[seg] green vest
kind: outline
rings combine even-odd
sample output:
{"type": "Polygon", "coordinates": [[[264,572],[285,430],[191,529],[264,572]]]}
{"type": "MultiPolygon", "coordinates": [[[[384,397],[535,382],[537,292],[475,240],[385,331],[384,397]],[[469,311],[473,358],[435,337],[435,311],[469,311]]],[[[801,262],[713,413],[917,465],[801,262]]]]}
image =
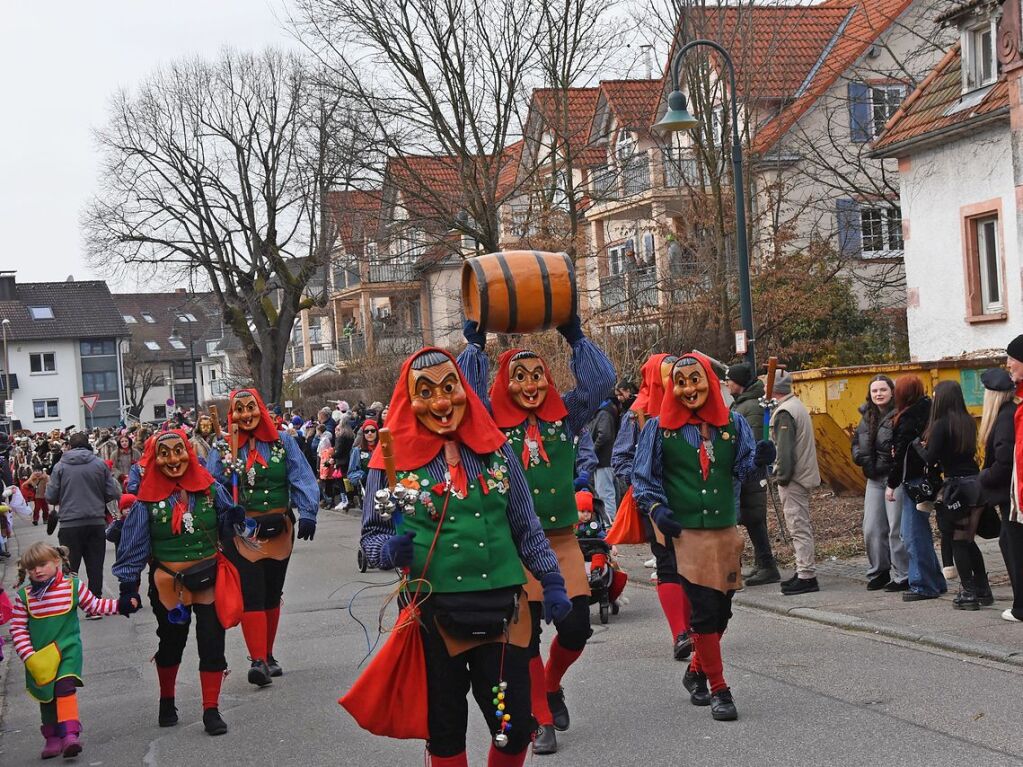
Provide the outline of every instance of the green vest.
{"type": "Polygon", "coordinates": [[[172,525],[174,500],[170,499],[146,504],[148,512],[152,556],[159,562],[176,563],[202,560],[215,555],[218,533],[217,516],[212,497],[216,485],[211,485],[208,495],[204,493],[191,494],[193,508],[185,514],[180,534],[173,534],[172,525]]]}
{"type": "MultiPolygon", "coordinates": [[[[542,459],[525,467],[525,476],[532,495],[535,510],[544,530],[549,530],[569,527],[578,524],[578,514],[575,502],[574,473],[576,450],[574,443],[569,437],[563,421],[547,422],[539,421],[538,425],[550,463],[546,463],[542,459]]],[[[523,422],[520,426],[504,430],[513,453],[517,458],[523,453],[527,423],[523,422]]]]}
{"type": "MultiPolygon", "coordinates": [[[[52,643],[56,644],[61,656],[55,679],[46,685],[37,685],[27,667],[25,671],[26,685],[29,694],[39,702],[47,703],[54,699],[54,685],[57,680],[70,677],[81,681],[82,669],[82,647],[79,620],[77,613],[79,605],[78,592],[80,583],[77,577],[70,577],[72,591],[69,608],[66,612],[46,618],[34,617],[29,611],[28,630],[32,646],[37,652],[52,643]]],[[[29,602],[28,592],[30,588],[26,586],[18,591],[18,596],[27,609],[29,602]]]]}
{"type": "Polygon", "coordinates": [[[253,464],[254,484],[250,485],[246,472],[239,477],[240,500],[248,512],[263,512],[273,510],[286,509],[290,507],[290,485],[288,481],[284,447],[280,440],[271,445],[271,454],[265,467],[257,462],[253,464]]]}
{"type": "MultiPolygon", "coordinates": [[[[425,577],[435,593],[485,591],[523,584],[525,580],[523,569],[507,517],[508,494],[511,487],[507,464],[501,454],[497,453],[483,461],[485,492],[478,477],[469,477],[467,496],[463,499],[450,495],[440,534],[425,577]]],[[[416,471],[398,473],[398,483],[418,490],[418,500],[413,511],[394,515],[397,534],[415,532],[413,564],[410,569],[410,578],[424,577],[423,572],[445,502],[445,495],[432,492],[436,484],[424,467],[416,471]]]]}
{"type": "Polygon", "coordinates": [[[682,435],[682,430],[661,430],[661,436],[663,465],[662,472],[664,488],[673,517],[685,529],[734,527],[737,523],[734,502],[733,473],[737,433],[730,414],[729,425],[718,429],[713,445],[714,460],[711,464],[707,480],[703,479],[699,458],[699,449],[691,446],[682,435]]]}

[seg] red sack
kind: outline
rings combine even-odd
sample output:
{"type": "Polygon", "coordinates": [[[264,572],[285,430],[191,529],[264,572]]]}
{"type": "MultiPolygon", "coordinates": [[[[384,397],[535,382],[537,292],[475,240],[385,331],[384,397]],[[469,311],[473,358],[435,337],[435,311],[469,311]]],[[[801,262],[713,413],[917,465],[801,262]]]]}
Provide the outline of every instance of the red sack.
{"type": "Polygon", "coordinates": [[[641,513],[634,498],[632,486],[625,494],[619,507],[613,523],[605,539],[610,545],[625,544],[638,544],[647,542],[647,535],[641,520],[641,513]]]}
{"type": "Polygon", "coordinates": [[[236,568],[221,552],[217,552],[217,572],[214,601],[218,619],[224,629],[232,628],[240,623],[244,609],[243,599],[239,574],[236,568]]]}
{"type": "Polygon", "coordinates": [[[348,692],[337,701],[348,711],[362,728],[374,734],[400,739],[429,739],[426,705],[427,691],[425,657],[419,625],[407,606],[400,613],[395,628],[381,649],[359,676],[348,692]]]}
{"type": "Polygon", "coordinates": [[[0,625],[7,623],[11,618],[13,611],[12,605],[5,591],[0,586],[0,625]]]}

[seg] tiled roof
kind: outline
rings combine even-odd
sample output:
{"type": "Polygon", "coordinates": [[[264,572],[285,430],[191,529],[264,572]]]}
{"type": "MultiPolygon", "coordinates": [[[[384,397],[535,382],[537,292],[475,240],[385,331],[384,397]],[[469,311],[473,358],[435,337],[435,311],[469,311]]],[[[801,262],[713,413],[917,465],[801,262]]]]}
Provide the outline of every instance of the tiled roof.
{"type": "Polygon", "coordinates": [[[16,283],[17,300],[0,300],[0,319],[9,319],[8,337],[13,340],[37,340],[123,337],[129,335],[126,326],[105,282],[101,281],[68,281],[43,283],[16,283]],[[33,319],[28,307],[51,307],[53,319],[33,319]]]}
{"type": "Polygon", "coordinates": [[[390,183],[400,192],[410,217],[429,221],[454,215],[462,206],[461,201],[463,197],[459,158],[454,156],[434,155],[403,155],[389,158],[385,172],[385,184],[390,183]]]}
{"type": "Polygon", "coordinates": [[[144,357],[163,361],[189,359],[188,334],[190,328],[196,358],[201,357],[206,350],[204,341],[218,339],[223,335],[221,318],[214,295],[210,293],[190,293],[181,291],[169,293],[129,293],[113,294],[112,298],[119,315],[132,316],[137,322],[127,324],[131,337],[132,347],[140,352],[144,357]],[[185,349],[176,349],[168,342],[176,328],[185,349]],[[187,322],[178,318],[190,314],[196,322],[187,322]],[[156,343],[160,349],[148,349],[145,342],[156,343]],[[144,313],[152,317],[154,322],[150,323],[143,317],[144,313]]]}
{"type": "Polygon", "coordinates": [[[586,139],[599,93],[599,87],[569,88],[564,90],[545,88],[533,90],[533,107],[537,114],[544,122],[566,138],[570,143],[577,143],[586,139]]]}
{"type": "Polygon", "coordinates": [[[873,153],[881,155],[886,151],[941,130],[950,129],[979,117],[991,116],[1009,109],[1009,90],[1005,79],[998,80],[974,105],[946,114],[964,99],[961,90],[961,52],[957,43],[917,89],[904,102],[889,122],[884,133],[873,145],[873,153]]]}
{"type": "Polygon", "coordinates": [[[524,145],[524,141],[520,140],[506,147],[502,156],[502,164],[498,174],[496,195],[498,199],[502,200],[515,189],[518,178],[518,172],[524,145]]]}
{"type": "Polygon", "coordinates": [[[328,209],[336,227],[338,239],[348,254],[359,254],[363,252],[364,238],[374,238],[381,205],[381,190],[340,190],[327,193],[326,201],[328,209]]]}
{"type": "MultiPolygon", "coordinates": [[[[842,19],[834,31],[836,36],[820,45],[817,54],[821,60],[809,79],[790,93],[796,98],[774,118],[761,127],[754,138],[752,149],[755,154],[766,154],[774,145],[834,84],[866,51],[912,4],[913,0],[864,0],[856,3],[831,3],[802,9],[823,14],[842,14],[842,19]]],[[[803,76],[811,75],[810,70],[803,76]]]]}
{"type": "Polygon", "coordinates": [[[645,134],[653,123],[652,115],[656,112],[656,106],[663,93],[663,85],[661,79],[643,79],[641,80],[609,80],[600,82],[600,89],[619,127],[635,130],[645,134]]]}
{"type": "Polygon", "coordinates": [[[940,13],[935,19],[937,23],[943,23],[952,19],[961,14],[983,5],[990,0],[944,0],[949,7],[940,13]]]}

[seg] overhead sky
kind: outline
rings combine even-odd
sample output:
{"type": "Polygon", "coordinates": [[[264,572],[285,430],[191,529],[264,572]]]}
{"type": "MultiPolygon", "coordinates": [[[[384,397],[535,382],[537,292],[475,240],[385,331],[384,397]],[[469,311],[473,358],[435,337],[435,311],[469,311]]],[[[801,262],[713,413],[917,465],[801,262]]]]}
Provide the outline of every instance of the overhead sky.
{"type": "Polygon", "coordinates": [[[96,187],[98,157],[91,130],[104,124],[109,96],[119,87],[131,87],[162,63],[193,54],[215,56],[223,46],[254,50],[268,45],[297,47],[279,20],[283,0],[97,0],[16,0],[4,2],[0,30],[0,65],[4,86],[0,128],[0,269],[15,269],[20,282],[96,278],[85,264],[78,216],[96,187]]]}

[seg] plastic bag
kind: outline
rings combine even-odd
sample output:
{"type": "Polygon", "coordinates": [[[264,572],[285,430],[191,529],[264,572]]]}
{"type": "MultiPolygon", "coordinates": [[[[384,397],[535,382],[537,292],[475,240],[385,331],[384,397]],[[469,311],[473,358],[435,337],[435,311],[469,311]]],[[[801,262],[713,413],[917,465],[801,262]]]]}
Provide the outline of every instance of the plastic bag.
{"type": "Polygon", "coordinates": [[[639,544],[647,542],[647,535],[642,522],[641,513],[634,498],[632,486],[626,492],[620,504],[613,523],[605,539],[610,545],[627,544],[639,544]]]}

